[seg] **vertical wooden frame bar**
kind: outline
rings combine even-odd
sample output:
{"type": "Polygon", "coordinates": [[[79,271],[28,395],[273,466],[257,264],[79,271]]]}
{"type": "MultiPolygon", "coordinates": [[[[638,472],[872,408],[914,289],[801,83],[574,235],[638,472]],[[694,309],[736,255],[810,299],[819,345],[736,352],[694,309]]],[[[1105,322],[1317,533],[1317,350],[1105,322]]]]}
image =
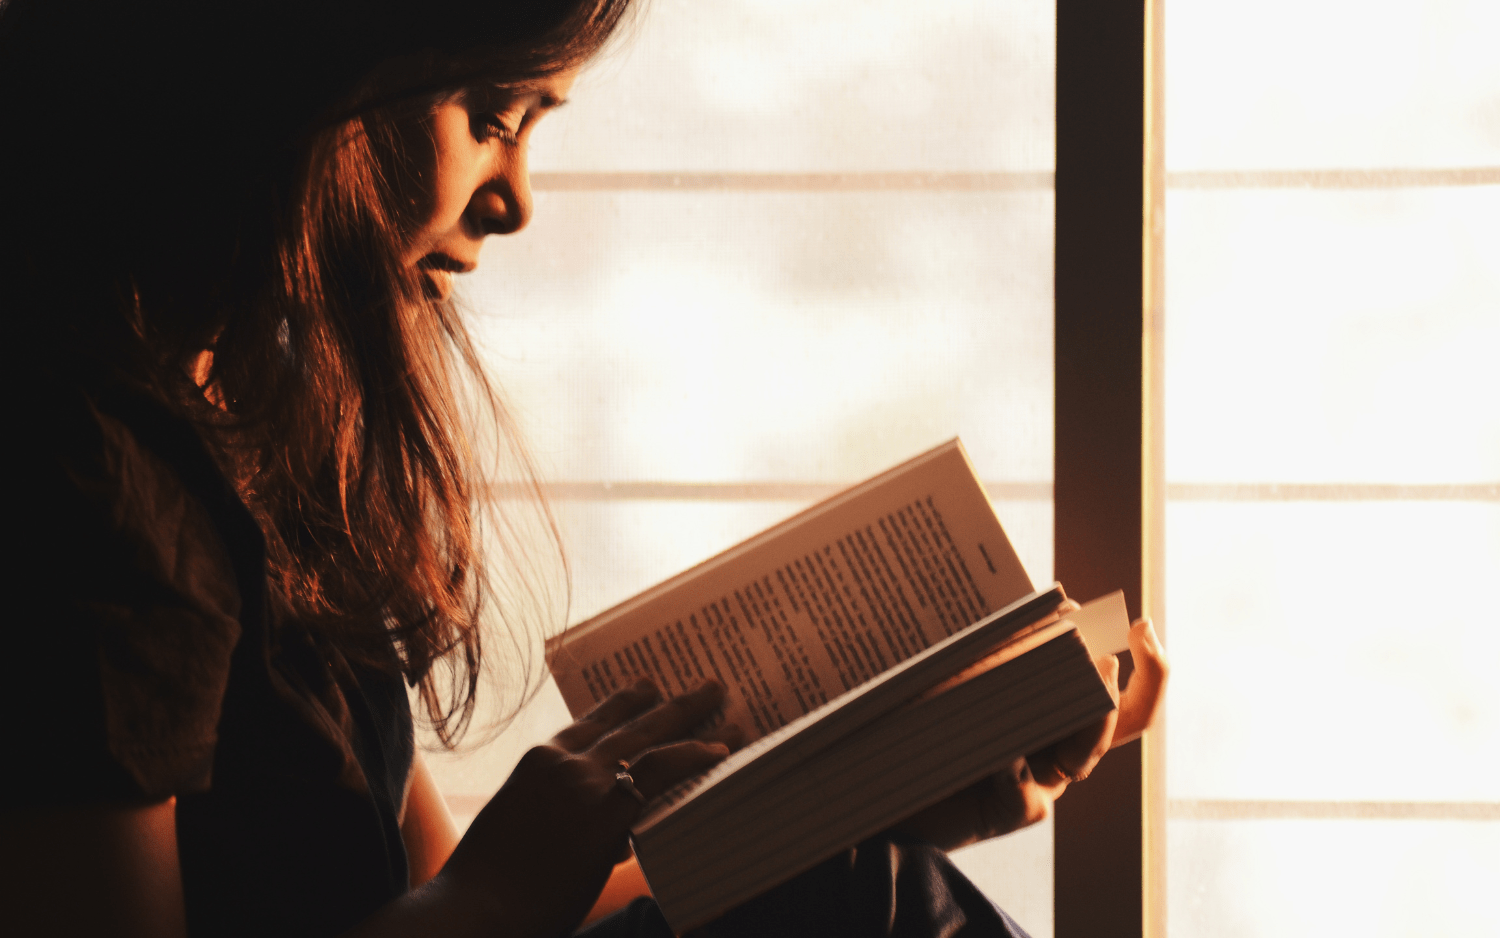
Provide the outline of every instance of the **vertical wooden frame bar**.
{"type": "MultiPolygon", "coordinates": [[[[1166,642],[1165,575],[1165,521],[1166,493],[1164,438],[1165,293],[1164,248],[1165,226],[1164,47],[1163,0],[1146,0],[1145,73],[1145,141],[1143,165],[1143,294],[1145,317],[1142,345],[1143,404],[1143,452],[1142,613],[1151,617],[1160,637],[1166,642]]],[[[1143,767],[1142,824],[1142,851],[1144,859],[1143,931],[1146,938],[1165,938],[1167,930],[1166,812],[1167,798],[1165,768],[1166,740],[1165,714],[1160,714],[1151,732],[1141,739],[1143,767]]]]}
{"type": "MultiPolygon", "coordinates": [[[[1123,588],[1132,614],[1159,613],[1161,517],[1159,350],[1161,185],[1159,49],[1160,21],[1152,0],[1057,0],[1057,111],[1055,277],[1055,575],[1076,598],[1086,599],[1123,588]]],[[[1138,742],[1111,753],[1087,783],[1074,786],[1055,808],[1054,918],[1056,938],[1162,935],[1160,779],[1154,739],[1147,750],[1138,742]]]]}

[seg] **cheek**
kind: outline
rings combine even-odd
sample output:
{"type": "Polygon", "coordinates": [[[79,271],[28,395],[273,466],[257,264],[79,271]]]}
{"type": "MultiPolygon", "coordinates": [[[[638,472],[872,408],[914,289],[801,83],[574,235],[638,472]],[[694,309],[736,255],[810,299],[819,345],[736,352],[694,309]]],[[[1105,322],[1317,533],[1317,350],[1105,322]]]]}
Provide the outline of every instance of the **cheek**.
{"type": "Polygon", "coordinates": [[[442,242],[456,234],[462,234],[463,219],[476,189],[471,183],[473,176],[473,162],[464,160],[444,159],[440,153],[438,158],[429,168],[422,197],[412,205],[413,213],[409,221],[410,242],[406,254],[407,263],[415,263],[440,246],[442,242]]]}
{"type": "Polygon", "coordinates": [[[448,228],[458,223],[479,184],[489,155],[485,147],[475,140],[470,129],[467,111],[459,106],[448,106],[441,110],[434,121],[433,133],[434,155],[429,190],[431,197],[423,227],[448,228]]]}
{"type": "Polygon", "coordinates": [[[440,232],[450,229],[460,222],[474,189],[467,184],[460,166],[447,166],[439,162],[433,181],[431,202],[427,208],[422,227],[440,232]]]}

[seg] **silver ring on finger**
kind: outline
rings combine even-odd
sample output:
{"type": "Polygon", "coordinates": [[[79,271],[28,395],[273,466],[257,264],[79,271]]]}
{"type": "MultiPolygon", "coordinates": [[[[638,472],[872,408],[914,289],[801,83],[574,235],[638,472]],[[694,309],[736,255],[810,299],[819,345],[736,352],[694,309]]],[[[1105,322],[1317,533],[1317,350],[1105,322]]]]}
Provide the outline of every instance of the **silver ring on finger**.
{"type": "Polygon", "coordinates": [[[647,800],[643,793],[638,789],[630,772],[630,764],[624,759],[617,761],[620,769],[615,776],[616,787],[628,794],[640,805],[645,805],[647,800]]]}

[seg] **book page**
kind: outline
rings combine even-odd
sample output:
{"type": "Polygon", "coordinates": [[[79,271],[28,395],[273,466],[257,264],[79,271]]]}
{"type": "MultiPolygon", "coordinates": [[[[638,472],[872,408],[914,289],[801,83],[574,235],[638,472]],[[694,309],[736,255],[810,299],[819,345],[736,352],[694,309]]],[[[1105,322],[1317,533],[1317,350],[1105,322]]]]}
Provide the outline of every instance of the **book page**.
{"type": "Polygon", "coordinates": [[[1130,622],[1123,591],[1116,591],[1091,601],[1066,617],[1068,622],[1078,629],[1092,657],[1108,654],[1117,654],[1128,650],[1130,622]]]}
{"type": "Polygon", "coordinates": [[[725,717],[745,730],[748,742],[775,730],[1031,591],[1031,586],[959,442],[955,440],[822,503],[562,635],[552,644],[552,669],[565,701],[575,716],[644,675],[671,697],[713,677],[728,689],[725,717]]]}

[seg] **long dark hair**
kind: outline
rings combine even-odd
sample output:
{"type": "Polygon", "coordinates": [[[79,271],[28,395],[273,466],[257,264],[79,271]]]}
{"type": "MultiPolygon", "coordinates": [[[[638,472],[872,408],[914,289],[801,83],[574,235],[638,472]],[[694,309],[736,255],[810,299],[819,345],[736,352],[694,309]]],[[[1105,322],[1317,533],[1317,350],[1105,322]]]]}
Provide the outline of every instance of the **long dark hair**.
{"type": "Polygon", "coordinates": [[[426,296],[416,272],[403,265],[399,176],[410,169],[405,150],[435,102],[480,82],[512,83],[577,66],[613,33],[630,0],[410,1],[270,0],[226,9],[186,0],[6,0],[0,8],[0,220],[0,316],[31,364],[84,382],[130,384],[198,423],[266,534],[275,606],[368,663],[401,668],[416,687],[439,738],[451,746],[473,714],[484,642],[480,614],[498,615],[521,648],[546,585],[514,514],[491,514],[492,529],[481,534],[483,462],[503,450],[556,543],[529,461],[452,304],[426,296]],[[481,536],[525,583],[499,603],[478,556],[481,536]],[[190,360],[211,349],[213,366],[200,387],[185,379],[190,360]]]}

